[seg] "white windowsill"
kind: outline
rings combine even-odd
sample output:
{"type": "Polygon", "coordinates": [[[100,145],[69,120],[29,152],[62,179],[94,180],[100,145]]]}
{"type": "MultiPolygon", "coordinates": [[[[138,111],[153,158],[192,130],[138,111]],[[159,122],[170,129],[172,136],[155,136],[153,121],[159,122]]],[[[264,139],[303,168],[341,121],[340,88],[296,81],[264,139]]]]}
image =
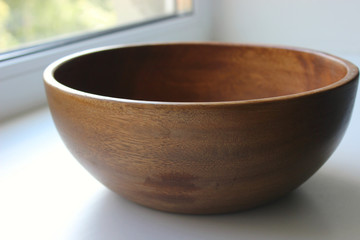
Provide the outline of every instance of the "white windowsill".
{"type": "MultiPolygon", "coordinates": [[[[41,108],[22,117],[0,124],[0,239],[151,239],[279,239],[356,239],[360,234],[360,209],[358,205],[360,201],[360,150],[358,137],[360,132],[360,94],[359,92],[348,130],[339,147],[330,159],[315,175],[292,194],[276,202],[253,210],[232,214],[208,216],[195,216],[164,213],[146,208],[132,203],[109,191],[90,176],[69,153],[62,142],[54,126],[48,108],[41,108]]],[[[357,64],[360,64],[360,57],[347,58],[357,64]]]]}

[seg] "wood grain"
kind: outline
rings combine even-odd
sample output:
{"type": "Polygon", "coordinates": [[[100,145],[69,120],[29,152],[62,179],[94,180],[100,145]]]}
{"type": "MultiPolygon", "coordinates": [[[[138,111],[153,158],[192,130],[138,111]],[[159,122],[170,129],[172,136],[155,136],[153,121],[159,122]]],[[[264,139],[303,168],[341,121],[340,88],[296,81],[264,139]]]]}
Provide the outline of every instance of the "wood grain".
{"type": "Polygon", "coordinates": [[[110,189],[133,201],[149,207],[172,212],[198,214],[221,213],[251,208],[278,198],[299,186],[319,169],[339,144],[350,119],[358,81],[358,70],[352,63],[336,57],[310,50],[263,46],[210,43],[179,43],[121,47],[98,50],[62,59],[46,69],[44,76],[49,105],[58,130],[69,150],[90,173],[110,189]]]}

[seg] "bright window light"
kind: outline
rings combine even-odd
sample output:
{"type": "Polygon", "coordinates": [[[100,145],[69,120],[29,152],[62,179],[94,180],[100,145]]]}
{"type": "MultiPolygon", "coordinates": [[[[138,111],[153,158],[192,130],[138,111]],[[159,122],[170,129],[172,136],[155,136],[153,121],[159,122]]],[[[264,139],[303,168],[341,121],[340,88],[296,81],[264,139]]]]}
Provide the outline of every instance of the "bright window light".
{"type": "Polygon", "coordinates": [[[149,22],[156,21],[184,14],[191,12],[193,7],[192,0],[80,0],[0,0],[0,60],[4,60],[18,56],[31,53],[72,42],[117,31],[149,22]]]}

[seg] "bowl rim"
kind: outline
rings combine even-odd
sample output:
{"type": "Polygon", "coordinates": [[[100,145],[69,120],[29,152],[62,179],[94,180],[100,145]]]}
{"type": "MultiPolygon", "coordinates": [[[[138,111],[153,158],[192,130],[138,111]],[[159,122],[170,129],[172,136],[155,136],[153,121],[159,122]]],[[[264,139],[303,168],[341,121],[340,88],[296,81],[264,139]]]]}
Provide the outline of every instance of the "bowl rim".
{"type": "Polygon", "coordinates": [[[58,59],[46,67],[43,73],[43,79],[44,83],[66,93],[86,99],[91,99],[103,101],[108,101],[121,103],[138,104],[145,105],[172,106],[176,105],[183,106],[218,106],[246,104],[253,104],[287,100],[295,99],[313,95],[319,94],[338,88],[358,79],[359,75],[359,70],[357,66],[351,62],[342,58],[320,51],[306,48],[280,45],[263,44],[241,43],[206,42],[205,42],[172,42],[168,43],[156,43],[134,44],[122,44],[93,48],[71,54],[58,59]],[[334,62],[339,63],[345,67],[347,72],[343,77],[335,82],[323,87],[297,93],[271,97],[260,98],[240,100],[224,101],[192,102],[152,101],[113,97],[96,94],[75,89],[65,85],[57,81],[54,76],[54,72],[60,67],[68,61],[83,56],[104,51],[109,51],[122,48],[132,48],[148,46],[171,46],[174,45],[198,45],[217,46],[240,47],[269,48],[287,50],[312,54],[321,57],[326,58],[334,62]]]}

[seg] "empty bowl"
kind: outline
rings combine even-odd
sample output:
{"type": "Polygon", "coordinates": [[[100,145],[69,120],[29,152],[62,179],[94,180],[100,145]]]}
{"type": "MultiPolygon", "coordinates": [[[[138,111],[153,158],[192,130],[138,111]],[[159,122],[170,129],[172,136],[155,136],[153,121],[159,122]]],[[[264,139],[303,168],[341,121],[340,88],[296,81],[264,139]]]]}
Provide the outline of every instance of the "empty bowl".
{"type": "Polygon", "coordinates": [[[317,171],[331,155],[341,141],[351,116],[358,82],[358,68],[346,60],[320,52],[305,49],[269,46],[211,43],[174,43],[110,47],[90,50],[63,58],[50,65],[45,71],[44,78],[48,102],[56,127],[67,147],[74,156],[93,176],[113,191],[137,203],[160,210],[181,213],[203,214],[231,212],[255,207],[280,197],[299,186],[317,171]]]}

